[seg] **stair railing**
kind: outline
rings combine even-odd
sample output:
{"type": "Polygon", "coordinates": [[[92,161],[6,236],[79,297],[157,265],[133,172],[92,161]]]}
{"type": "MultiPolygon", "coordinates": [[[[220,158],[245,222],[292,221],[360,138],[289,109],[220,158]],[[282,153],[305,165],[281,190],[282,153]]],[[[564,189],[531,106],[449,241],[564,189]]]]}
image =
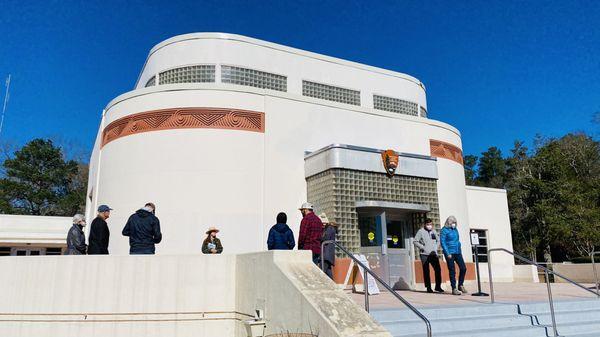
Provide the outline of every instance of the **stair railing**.
{"type": "Polygon", "coordinates": [[[528,264],[533,265],[543,270],[545,274],[545,279],[547,287],[549,304],[551,317],[552,320],[553,336],[558,337],[555,314],[554,305],[549,275],[551,274],[561,278],[574,285],[599,297],[600,297],[600,293],[589,289],[582,285],[560,274],[526,258],[520,255],[503,248],[493,248],[488,250],[488,259],[487,263],[489,275],[490,295],[491,303],[495,303],[495,299],[493,285],[491,262],[491,253],[497,251],[505,252],[511,255],[515,258],[528,264]]]}
{"type": "MultiPolygon", "coordinates": [[[[335,240],[327,240],[322,242],[321,247],[321,253],[323,253],[325,244],[332,244],[341,250],[359,266],[364,270],[363,280],[365,299],[365,309],[368,313],[369,311],[368,276],[369,274],[377,281],[395,297],[414,313],[425,323],[427,330],[427,337],[432,337],[432,330],[430,321],[420,311],[401,296],[389,285],[385,282],[368,267],[364,264],[352,253],[342,246],[335,240]]],[[[321,268],[324,272],[324,263],[323,254],[321,254],[321,268]]]]}
{"type": "Polygon", "coordinates": [[[591,253],[590,252],[592,266],[595,279],[595,285],[596,293],[600,295],[600,288],[599,290],[600,284],[597,271],[596,269],[595,260],[595,255],[600,254],[600,251],[595,251],[591,253]]]}

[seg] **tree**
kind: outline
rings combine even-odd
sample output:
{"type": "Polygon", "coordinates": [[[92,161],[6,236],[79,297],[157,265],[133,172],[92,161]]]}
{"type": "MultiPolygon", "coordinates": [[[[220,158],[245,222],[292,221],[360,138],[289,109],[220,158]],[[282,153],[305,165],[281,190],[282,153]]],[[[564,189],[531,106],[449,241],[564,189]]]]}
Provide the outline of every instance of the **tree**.
{"type": "Polygon", "coordinates": [[[538,236],[527,221],[531,215],[531,208],[528,202],[529,197],[527,180],[532,179],[533,175],[531,167],[531,161],[527,149],[521,141],[515,141],[510,157],[506,160],[507,164],[507,181],[506,185],[510,219],[513,241],[513,245],[516,251],[529,255],[532,260],[536,261],[536,252],[539,245],[538,236]]]}
{"type": "Polygon", "coordinates": [[[39,215],[69,215],[82,210],[85,199],[85,185],[87,185],[87,176],[83,176],[85,169],[85,165],[81,165],[72,160],[65,160],[62,150],[54,145],[52,140],[34,139],[18,150],[14,152],[13,157],[6,159],[3,164],[4,176],[0,181],[0,211],[4,213],[39,215]]]}
{"type": "Polygon", "coordinates": [[[469,185],[475,185],[476,183],[476,168],[478,160],[478,157],[473,155],[466,155],[464,158],[464,164],[465,176],[466,184],[469,185]]]}
{"type": "Polygon", "coordinates": [[[490,147],[487,151],[483,152],[479,160],[477,179],[478,184],[489,187],[503,188],[506,180],[506,164],[501,152],[497,147],[490,147]]]}
{"type": "Polygon", "coordinates": [[[565,168],[565,176],[561,185],[562,194],[565,195],[564,206],[564,215],[568,223],[570,236],[570,245],[578,255],[588,255],[600,246],[600,144],[585,134],[568,134],[557,142],[565,168]]]}

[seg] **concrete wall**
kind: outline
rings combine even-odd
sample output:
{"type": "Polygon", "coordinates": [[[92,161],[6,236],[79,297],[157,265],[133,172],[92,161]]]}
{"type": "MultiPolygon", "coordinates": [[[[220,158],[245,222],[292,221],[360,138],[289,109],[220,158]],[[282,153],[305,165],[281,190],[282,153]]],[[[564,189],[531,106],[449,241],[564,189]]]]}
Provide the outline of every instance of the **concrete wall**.
{"type": "MultiPolygon", "coordinates": [[[[220,227],[222,240],[227,252],[240,253],[265,249],[268,229],[275,221],[276,214],[281,211],[288,213],[288,222],[297,234],[300,218],[297,208],[306,198],[306,183],[304,177],[304,152],[316,150],[333,143],[351,144],[377,148],[391,148],[403,152],[430,155],[429,138],[438,139],[460,145],[460,137],[451,127],[423,118],[405,118],[399,115],[392,117],[365,113],[360,107],[356,112],[345,106],[314,101],[302,102],[291,98],[265,96],[263,91],[247,88],[242,92],[233,88],[185,90],[199,85],[161,85],[150,94],[129,97],[110,107],[107,114],[107,123],[132,113],[172,107],[193,106],[229,107],[265,112],[265,134],[232,130],[190,129],[167,130],[135,134],[114,140],[95,153],[100,157],[97,184],[90,183],[89,190],[97,193],[96,204],[106,203],[115,209],[108,222],[112,232],[110,252],[124,255],[128,251],[127,240],[119,235],[129,215],[148,201],[155,201],[164,232],[163,241],[157,248],[157,253],[199,253],[205,229],[213,225],[220,227]],[[358,133],[354,130],[360,124],[362,131],[358,133]]],[[[462,166],[446,159],[439,159],[440,184],[444,189],[440,195],[440,208],[446,215],[455,214],[464,226],[468,228],[464,195],[464,177],[462,166]]]]}
{"type": "Polygon", "coordinates": [[[27,244],[32,245],[65,244],[68,231],[72,225],[72,218],[68,217],[44,216],[10,215],[1,214],[0,217],[0,244],[27,244]]]}
{"type": "Polygon", "coordinates": [[[514,282],[526,282],[539,283],[540,281],[537,267],[532,265],[514,265],[513,268],[514,282]]]}
{"type": "Polygon", "coordinates": [[[341,292],[311,263],[309,252],[291,252],[267,252],[242,255],[134,256],[68,256],[0,257],[0,299],[0,313],[3,321],[0,325],[0,336],[22,337],[69,336],[161,336],[180,337],[247,336],[243,321],[249,319],[256,309],[264,309],[269,333],[319,331],[321,336],[390,336],[368,314],[341,292]]]}
{"type": "MultiPolygon", "coordinates": [[[[595,276],[593,271],[593,267],[591,263],[574,264],[564,263],[556,263],[552,265],[554,271],[571,279],[576,282],[583,283],[595,283],[596,281],[595,276]]],[[[595,264],[598,275],[600,278],[600,263],[595,263],[595,264]]],[[[555,282],[565,283],[566,281],[559,277],[555,277],[555,282]]]]}
{"type": "MultiPolygon", "coordinates": [[[[467,186],[466,191],[470,228],[477,229],[486,230],[488,238],[488,249],[495,248],[504,248],[513,252],[512,237],[506,190],[471,186],[467,186]]],[[[494,280],[501,281],[513,281],[513,273],[514,259],[511,255],[501,252],[493,252],[491,257],[493,274],[494,280]]],[[[488,271],[486,263],[480,263],[482,281],[488,279],[488,271]]],[[[467,239],[468,254],[471,255],[470,248],[470,239],[467,239]]]]}

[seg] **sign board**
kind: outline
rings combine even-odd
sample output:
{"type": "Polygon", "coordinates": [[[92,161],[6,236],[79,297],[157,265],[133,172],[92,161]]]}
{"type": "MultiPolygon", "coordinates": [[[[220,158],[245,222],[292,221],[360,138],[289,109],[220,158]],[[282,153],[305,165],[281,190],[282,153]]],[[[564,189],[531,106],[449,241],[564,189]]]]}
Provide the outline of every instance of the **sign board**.
{"type": "MultiPolygon", "coordinates": [[[[368,286],[368,293],[371,295],[379,294],[380,292],[376,281],[371,274],[367,274],[368,286]]],[[[367,260],[366,256],[361,254],[357,254],[356,257],[360,262],[366,266],[369,266],[368,260],[367,260]]],[[[358,268],[362,279],[363,276],[364,278],[364,269],[358,265],[357,266],[358,268]]]]}
{"type": "Polygon", "coordinates": [[[480,245],[479,237],[478,233],[474,232],[472,232],[470,233],[471,239],[471,244],[474,245],[480,245]]]}

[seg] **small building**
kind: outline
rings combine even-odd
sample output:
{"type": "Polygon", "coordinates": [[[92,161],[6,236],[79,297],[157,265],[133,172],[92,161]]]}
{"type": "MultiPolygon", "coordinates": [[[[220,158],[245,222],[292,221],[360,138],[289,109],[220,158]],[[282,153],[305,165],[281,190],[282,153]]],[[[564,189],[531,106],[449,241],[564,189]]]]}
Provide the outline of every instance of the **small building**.
{"type": "MultiPolygon", "coordinates": [[[[413,76],[233,34],[196,33],[172,37],[152,48],[143,66],[134,89],[115,98],[104,109],[90,163],[87,214],[90,221],[98,204],[110,204],[114,209],[108,222],[111,229],[110,252],[125,255],[128,250],[127,238],[118,236],[129,215],[149,201],[156,203],[164,238],[157,248],[157,254],[200,253],[206,227],[217,226],[227,254],[265,250],[268,231],[278,212],[286,212],[291,226],[297,235],[301,218],[297,207],[307,200],[315,204],[316,212],[325,212],[340,225],[339,240],[349,249],[390,257],[390,266],[406,266],[384,272],[398,276],[401,268],[407,280],[418,280],[418,265],[408,243],[426,216],[432,218],[438,230],[448,216],[453,215],[458,219],[463,253],[472,270],[471,232],[479,234],[484,245],[510,249],[511,237],[505,191],[466,187],[464,175],[461,134],[454,126],[433,119],[427,108],[425,85],[413,76]],[[395,171],[384,165],[385,152],[399,163],[395,171]]],[[[506,260],[506,270],[512,269],[512,261],[506,260]]]]}
{"type": "Polygon", "coordinates": [[[67,234],[72,224],[72,219],[68,217],[42,216],[14,215],[6,215],[2,214],[0,217],[0,256],[7,256],[58,255],[63,254],[66,249],[66,240],[67,234]]]}

